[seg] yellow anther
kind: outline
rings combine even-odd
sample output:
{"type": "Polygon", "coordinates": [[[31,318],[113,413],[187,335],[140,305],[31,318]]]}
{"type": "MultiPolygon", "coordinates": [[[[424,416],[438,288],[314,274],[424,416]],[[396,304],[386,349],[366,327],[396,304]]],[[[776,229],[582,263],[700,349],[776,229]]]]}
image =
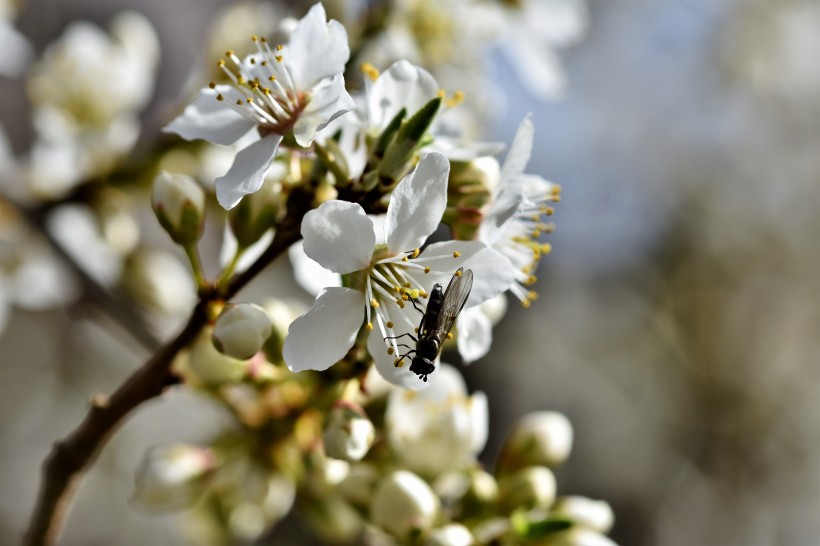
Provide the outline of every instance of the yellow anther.
{"type": "Polygon", "coordinates": [[[255,43],[258,42],[259,39],[257,35],[256,36],[255,34],[250,36],[251,41],[255,43]]]}
{"type": "Polygon", "coordinates": [[[253,65],[257,64],[256,63],[256,59],[254,57],[250,57],[250,63],[253,65]]]}
{"type": "Polygon", "coordinates": [[[546,216],[550,216],[554,214],[554,209],[551,207],[547,207],[545,211],[546,216]]]}
{"type": "Polygon", "coordinates": [[[424,268],[424,272],[425,274],[430,272],[431,270],[431,268],[427,266],[425,267],[424,268]]]}
{"type": "Polygon", "coordinates": [[[401,297],[403,301],[407,301],[409,298],[408,294],[407,293],[403,293],[401,297]]]}
{"type": "MultiPolygon", "coordinates": [[[[538,214],[533,214],[530,219],[534,222],[538,222],[540,219],[540,215],[538,214]]],[[[543,212],[546,214],[546,211],[543,212]]]]}
{"type": "Polygon", "coordinates": [[[368,322],[366,326],[366,327],[368,331],[372,331],[374,328],[372,322],[368,322]]]}
{"type": "Polygon", "coordinates": [[[414,327],[414,332],[417,333],[419,332],[419,330],[417,326],[415,329],[414,327]]]}
{"type": "Polygon", "coordinates": [[[223,59],[221,59],[217,62],[217,66],[220,68],[222,68],[226,65],[226,61],[223,59]]]}
{"type": "Polygon", "coordinates": [[[252,104],[254,101],[253,97],[248,97],[246,100],[247,103],[252,104]]]}
{"type": "Polygon", "coordinates": [[[277,52],[278,51],[282,51],[283,49],[283,45],[281,44],[277,44],[275,48],[277,52]]]}
{"type": "Polygon", "coordinates": [[[386,323],[386,327],[392,329],[394,327],[394,323],[391,321],[389,321],[386,323]]]}
{"type": "Polygon", "coordinates": [[[216,85],[216,83],[212,81],[210,83],[209,81],[208,87],[211,89],[215,89],[216,85]]]}
{"type": "Polygon", "coordinates": [[[379,302],[374,298],[373,297],[370,301],[370,305],[375,308],[378,308],[379,306],[379,302]]]}
{"type": "Polygon", "coordinates": [[[420,253],[420,249],[418,248],[417,248],[413,250],[412,257],[414,259],[418,257],[420,253]]]}
{"type": "Polygon", "coordinates": [[[556,184],[552,186],[551,191],[552,195],[558,195],[561,193],[562,189],[562,187],[558,184],[556,184]]]}
{"type": "Polygon", "coordinates": [[[426,291],[422,290],[421,292],[420,290],[420,296],[423,298],[427,298],[429,295],[426,291]]]}
{"type": "Polygon", "coordinates": [[[446,97],[446,91],[443,89],[439,89],[436,94],[438,96],[436,97],[442,98],[442,99],[446,97]]]}
{"type": "Polygon", "coordinates": [[[453,339],[453,335],[452,332],[448,332],[447,335],[447,339],[449,340],[453,339]]]}
{"type": "Polygon", "coordinates": [[[387,352],[388,355],[393,355],[394,352],[394,348],[392,347],[388,347],[387,352]]]}
{"type": "Polygon", "coordinates": [[[554,203],[558,203],[562,200],[561,199],[560,195],[554,195],[551,197],[551,201],[554,203]]]}
{"type": "Polygon", "coordinates": [[[225,52],[225,56],[230,58],[231,57],[235,55],[235,52],[232,50],[228,50],[225,52]]]}
{"type": "Polygon", "coordinates": [[[537,283],[537,278],[535,275],[531,275],[526,279],[525,284],[530,285],[535,283],[536,281],[537,283]]]}
{"type": "Polygon", "coordinates": [[[216,95],[216,100],[221,101],[225,100],[224,99],[224,97],[221,93],[216,95]]]}
{"type": "Polygon", "coordinates": [[[544,229],[545,233],[553,233],[555,230],[555,224],[553,223],[548,223],[544,225],[544,229]]]}
{"type": "Polygon", "coordinates": [[[462,254],[458,251],[454,251],[453,253],[453,257],[455,258],[459,258],[461,255],[462,254]]]}
{"type": "Polygon", "coordinates": [[[236,103],[238,106],[242,106],[243,104],[242,100],[237,98],[236,103]]]}
{"type": "Polygon", "coordinates": [[[454,274],[455,276],[460,277],[461,277],[463,273],[462,270],[457,270],[454,274]]]}
{"type": "Polygon", "coordinates": [[[268,77],[268,80],[272,82],[274,82],[276,81],[276,77],[272,75],[268,77]]]}
{"type": "Polygon", "coordinates": [[[462,91],[456,91],[451,98],[445,101],[445,105],[451,108],[456,106],[460,104],[464,101],[465,96],[462,91]]]}
{"type": "Polygon", "coordinates": [[[408,256],[404,255],[406,256],[403,256],[401,261],[404,262],[408,262],[408,256]]]}
{"type": "Polygon", "coordinates": [[[528,265],[524,265],[521,269],[522,272],[528,274],[532,271],[533,265],[534,264],[526,264],[528,265]]]}
{"type": "Polygon", "coordinates": [[[543,254],[548,254],[551,252],[552,248],[550,243],[545,243],[541,245],[540,249],[543,254]]]}
{"type": "Polygon", "coordinates": [[[402,367],[403,363],[403,359],[400,359],[398,358],[394,360],[394,366],[399,368],[402,367]]]}
{"type": "Polygon", "coordinates": [[[406,292],[406,288],[403,286],[397,286],[396,289],[396,291],[400,294],[404,295],[406,292]]]}
{"type": "Polygon", "coordinates": [[[538,293],[535,291],[529,291],[527,297],[530,301],[534,301],[538,299],[538,293]]]}
{"type": "Polygon", "coordinates": [[[260,63],[261,67],[262,65],[263,67],[268,65],[267,60],[262,60],[260,63]]]}
{"type": "Polygon", "coordinates": [[[270,96],[271,92],[271,89],[266,87],[261,89],[266,96],[270,96]]]}
{"type": "Polygon", "coordinates": [[[267,39],[265,37],[261,37],[260,40],[260,42],[264,44],[265,43],[267,43],[267,39]]]}
{"type": "Polygon", "coordinates": [[[275,60],[280,63],[283,61],[283,56],[279,55],[277,55],[276,57],[275,55],[275,60]]]}
{"type": "Polygon", "coordinates": [[[420,294],[419,290],[415,289],[414,289],[409,292],[409,296],[414,299],[418,298],[420,294]]]}
{"type": "Polygon", "coordinates": [[[379,77],[380,73],[370,62],[366,62],[361,64],[360,68],[364,75],[368,77],[371,81],[375,81],[379,77]]]}
{"type": "Polygon", "coordinates": [[[240,75],[240,76],[237,77],[237,83],[241,85],[245,85],[247,82],[247,81],[245,77],[240,75]]]}
{"type": "Polygon", "coordinates": [[[404,309],[406,305],[402,299],[397,299],[396,302],[398,306],[402,309],[404,309]]]}
{"type": "Polygon", "coordinates": [[[531,302],[529,299],[525,299],[521,301],[522,306],[525,308],[529,308],[531,306],[531,302]]]}

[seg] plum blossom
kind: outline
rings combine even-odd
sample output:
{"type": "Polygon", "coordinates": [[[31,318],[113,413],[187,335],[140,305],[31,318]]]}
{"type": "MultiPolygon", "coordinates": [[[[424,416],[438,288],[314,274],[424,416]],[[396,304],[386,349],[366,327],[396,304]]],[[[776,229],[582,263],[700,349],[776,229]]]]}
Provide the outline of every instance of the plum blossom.
{"type": "Polygon", "coordinates": [[[329,287],[318,295],[311,309],[292,323],[282,352],[291,371],[325,370],[344,356],[353,344],[362,324],[369,330],[368,347],[380,374],[392,384],[419,390],[428,384],[413,374],[401,359],[403,338],[394,339],[412,332],[419,322],[426,298],[436,282],[445,286],[459,268],[472,269],[475,280],[466,306],[476,305],[506,290],[514,280],[507,261],[498,253],[479,241],[450,241],[430,244],[423,252],[419,248],[437,228],[446,205],[449,162],[439,154],[429,154],[392,192],[384,226],[384,244],[378,244],[374,223],[359,204],[335,200],[328,201],[306,215],[302,225],[305,253],[323,267],[344,277],[343,287],[329,287]]]}
{"type": "Polygon", "coordinates": [[[231,51],[226,52],[226,58],[218,63],[232,83],[223,85],[212,83],[172,122],[164,129],[189,140],[202,139],[229,147],[254,129],[260,138],[238,152],[231,168],[215,182],[218,202],[226,209],[232,209],[243,196],[258,190],[283,138],[291,134],[299,146],[309,147],[319,131],[336,118],[353,108],[353,101],[345,89],[343,74],[349,55],[346,30],[336,21],[328,21],[322,4],[315,4],[291,33],[289,44],[272,46],[264,38],[252,37],[258,51],[241,60],[231,51]]]}
{"type": "Polygon", "coordinates": [[[536,175],[525,174],[524,170],[531,155],[534,129],[531,119],[527,116],[520,124],[493,190],[492,201],[479,228],[478,239],[504,255],[510,269],[516,280],[509,290],[527,307],[538,295],[527,287],[537,280],[533,274],[542,255],[549,253],[551,246],[538,240],[541,234],[551,232],[555,226],[542,220],[544,216],[550,216],[553,212],[551,204],[559,200],[560,187],[536,175]]]}

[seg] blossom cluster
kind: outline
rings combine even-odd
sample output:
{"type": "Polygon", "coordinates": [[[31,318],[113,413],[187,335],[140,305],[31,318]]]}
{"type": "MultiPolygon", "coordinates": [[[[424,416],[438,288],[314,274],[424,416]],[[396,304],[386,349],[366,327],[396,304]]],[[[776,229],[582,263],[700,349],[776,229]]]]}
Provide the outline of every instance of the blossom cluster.
{"type": "MultiPolygon", "coordinates": [[[[78,294],[51,294],[42,288],[70,282],[27,283],[60,276],[125,294],[143,310],[128,325],[144,324],[143,339],[158,335],[198,298],[208,322],[174,359],[172,371],[183,387],[203,393],[231,412],[238,426],[205,445],[176,444],[150,449],[138,470],[133,505],[148,511],[188,510],[187,531],[200,543],[231,543],[256,539],[296,508],[318,536],[339,542],[454,544],[500,543],[604,544],[614,516],[606,502],[557,495],[553,470],[569,456],[573,430],[563,415],[541,411],[524,419],[512,430],[496,463],[486,470],[477,460],[489,437],[488,398],[481,392],[470,394],[458,369],[440,361],[441,353],[469,364],[490,352],[493,327],[505,314],[508,294],[527,308],[534,303],[537,264],[552,248],[543,238],[555,229],[550,220],[562,188],[527,170],[535,133],[530,117],[523,119],[502,163],[496,158],[505,145],[474,139],[472,125],[481,118],[467,92],[449,89],[455,76],[443,69],[457,56],[484,52],[450,40],[472,36],[450,27],[459,20],[448,4],[406,0],[389,4],[385,12],[348,9],[341,19],[360,33],[352,36],[317,3],[300,20],[287,18],[251,37],[215,61],[211,81],[163,128],[167,138],[142,161],[127,163],[139,135],[139,112],[150,96],[158,58],[157,39],[145,18],[131,12],[114,19],[108,34],[89,24],[73,27],[47,50],[28,78],[37,134],[30,156],[19,160],[2,153],[16,173],[8,197],[47,215],[44,237],[24,229],[21,217],[0,228],[14,250],[27,246],[0,275],[0,323],[7,303],[56,302],[78,294]],[[313,299],[311,306],[280,299],[236,302],[236,288],[286,250],[297,281],[313,299]],[[188,261],[190,274],[171,252],[146,243],[131,205],[146,196],[145,180],[152,180],[149,200],[157,221],[188,261]],[[206,224],[224,232],[220,273],[209,277],[201,255],[206,224]],[[74,275],[35,252],[29,237],[67,256],[74,275]],[[363,32],[379,16],[379,33],[363,32]]],[[[583,32],[582,4],[564,1],[550,17],[558,26],[537,29],[542,50],[569,44],[583,32]]],[[[517,6],[465,1],[452,4],[461,12],[533,23],[530,11],[545,8],[535,0],[517,6]]],[[[527,65],[539,92],[555,91],[540,61],[553,57],[521,52],[532,45],[515,32],[516,59],[527,65]]],[[[476,25],[474,37],[486,46],[489,26],[476,25]]],[[[464,87],[480,98],[479,84],[464,78],[464,87]]]]}

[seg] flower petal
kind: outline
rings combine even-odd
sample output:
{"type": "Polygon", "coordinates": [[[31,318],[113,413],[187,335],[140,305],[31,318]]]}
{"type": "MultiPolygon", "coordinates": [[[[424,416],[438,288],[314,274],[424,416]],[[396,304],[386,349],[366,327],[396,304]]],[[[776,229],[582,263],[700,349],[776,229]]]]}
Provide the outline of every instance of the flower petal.
{"type": "Polygon", "coordinates": [[[225,102],[235,93],[232,87],[225,85],[219,85],[214,89],[206,88],[201,90],[197,98],[184,109],[183,113],[163,128],[164,132],[175,133],[187,140],[203,139],[213,143],[227,146],[233,144],[253,128],[255,123],[231,109],[225,102]],[[226,97],[224,101],[218,101],[216,97],[221,93],[226,97]]]}
{"type": "Polygon", "coordinates": [[[364,317],[364,295],[355,289],[332,287],[319,294],[310,310],[291,323],[283,348],[283,357],[289,369],[295,372],[311,369],[321,371],[327,369],[343,357],[353,344],[364,317]]]}
{"type": "Polygon", "coordinates": [[[406,61],[402,60],[392,64],[387,70],[383,72],[373,84],[368,95],[367,110],[369,125],[374,128],[383,129],[402,108],[406,108],[408,117],[414,114],[431,100],[435,98],[440,87],[434,77],[427,71],[406,61]]]}
{"type": "Polygon", "coordinates": [[[315,261],[308,257],[304,251],[303,241],[299,241],[290,247],[288,252],[290,261],[293,269],[294,277],[297,283],[310,294],[317,295],[325,288],[330,287],[337,287],[341,285],[341,279],[339,275],[328,270],[323,267],[315,261]]]}
{"type": "Polygon", "coordinates": [[[322,79],[342,74],[350,55],[346,30],[339,22],[332,20],[328,22],[324,8],[321,3],[316,3],[298,23],[290,37],[290,42],[283,53],[284,59],[297,89],[306,90],[312,87],[322,79]]]}
{"type": "Polygon", "coordinates": [[[492,342],[492,324],[490,320],[484,313],[480,306],[475,306],[462,311],[457,320],[457,334],[456,338],[458,350],[465,363],[471,363],[483,357],[489,352],[492,342]]]}
{"type": "MultiPolygon", "coordinates": [[[[488,245],[492,245],[496,243],[504,232],[506,225],[513,219],[515,214],[524,201],[521,188],[517,186],[501,188],[490,208],[481,223],[478,234],[478,240],[488,245]]],[[[520,176],[515,180],[521,180],[520,176]]]]}
{"type": "MultiPolygon", "coordinates": [[[[466,304],[468,308],[481,303],[507,290],[513,283],[515,279],[515,270],[507,258],[495,250],[478,241],[448,241],[432,244],[423,251],[418,261],[432,270],[451,275],[460,267],[467,269],[472,269],[474,277],[472,288],[466,304]],[[454,252],[460,253],[459,257],[454,259],[454,252]]],[[[445,287],[449,279],[442,282],[445,287]]]]}
{"type": "Polygon", "coordinates": [[[300,146],[307,147],[313,142],[317,132],[342,115],[353,109],[355,104],[352,98],[344,88],[344,79],[341,74],[324,82],[316,89],[304,111],[300,115],[293,128],[294,137],[300,146]]]}
{"type": "Polygon", "coordinates": [[[447,189],[450,166],[448,161],[443,155],[431,153],[421,160],[414,171],[405,177],[393,190],[388,208],[385,226],[386,242],[391,253],[396,254],[420,247],[439,225],[447,203],[447,189]]]}
{"type": "Polygon", "coordinates": [[[502,185],[508,182],[518,175],[522,174],[527,165],[531,155],[533,143],[534,127],[529,115],[527,115],[520,124],[506,158],[502,167],[500,179],[502,185]]]}
{"type": "Polygon", "coordinates": [[[409,370],[411,364],[410,360],[406,359],[401,367],[395,367],[394,362],[396,357],[387,354],[385,345],[378,328],[375,328],[368,337],[368,350],[373,358],[375,363],[375,367],[381,377],[390,383],[401,387],[416,391],[426,390],[435,380],[435,378],[439,371],[440,365],[437,365],[432,373],[428,375],[426,383],[409,370]]]}
{"type": "Polygon", "coordinates": [[[238,153],[232,166],[226,174],[216,179],[215,183],[217,200],[222,207],[229,210],[236,206],[244,195],[256,192],[261,188],[265,174],[272,163],[283,136],[272,133],[245,148],[238,153]]]}
{"type": "Polygon", "coordinates": [[[372,221],[368,218],[360,205],[344,201],[330,200],[306,214],[302,222],[301,231],[304,241],[304,248],[306,255],[324,267],[336,273],[343,274],[363,269],[370,265],[376,238],[372,221]]]}

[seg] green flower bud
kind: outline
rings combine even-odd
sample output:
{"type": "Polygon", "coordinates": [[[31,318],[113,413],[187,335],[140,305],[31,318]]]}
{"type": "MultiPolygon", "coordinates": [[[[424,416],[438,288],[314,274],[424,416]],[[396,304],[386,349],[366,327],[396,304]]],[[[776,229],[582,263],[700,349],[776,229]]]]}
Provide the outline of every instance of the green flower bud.
{"type": "Polygon", "coordinates": [[[398,182],[406,173],[422,139],[435,118],[441,103],[441,98],[434,98],[410,118],[404,121],[393,139],[387,147],[383,158],[379,165],[378,172],[379,176],[398,182]]]}
{"type": "Polygon", "coordinates": [[[166,511],[180,510],[191,506],[203,494],[207,477],[216,466],[216,457],[210,448],[181,443],[153,448],[147,452],[137,471],[133,501],[139,506],[147,510],[166,511]]]}
{"type": "Polygon", "coordinates": [[[370,512],[372,522],[400,539],[408,538],[412,532],[426,531],[432,528],[438,509],[438,499],[426,482],[411,472],[399,470],[385,476],[379,483],[371,501],[370,512]]]}
{"type": "Polygon", "coordinates": [[[153,209],[159,222],[174,241],[179,244],[185,246],[195,243],[201,237],[204,219],[205,194],[201,187],[190,177],[186,175],[169,173],[162,171],[154,180],[151,199],[153,209]]]}
{"type": "Polygon", "coordinates": [[[351,403],[337,402],[330,412],[323,436],[325,451],[329,457],[350,461],[357,461],[362,459],[367,453],[372,445],[375,438],[375,427],[360,407],[351,403]]]}
{"type": "Polygon", "coordinates": [[[547,467],[534,466],[522,469],[512,474],[505,476],[499,480],[499,503],[501,512],[507,514],[520,509],[528,510],[534,508],[547,508],[555,501],[556,487],[556,482],[552,473],[547,467]]]}
{"type": "Polygon", "coordinates": [[[535,412],[525,416],[516,424],[504,443],[496,469],[497,474],[509,473],[524,467],[542,465],[553,467],[557,466],[566,460],[571,451],[573,439],[573,433],[571,425],[565,416],[556,412],[535,412]]]}
{"type": "Polygon", "coordinates": [[[225,355],[242,360],[249,359],[259,351],[272,332],[272,321],[266,310],[257,305],[248,303],[226,305],[216,322],[213,332],[212,341],[218,351],[225,355]]]}

